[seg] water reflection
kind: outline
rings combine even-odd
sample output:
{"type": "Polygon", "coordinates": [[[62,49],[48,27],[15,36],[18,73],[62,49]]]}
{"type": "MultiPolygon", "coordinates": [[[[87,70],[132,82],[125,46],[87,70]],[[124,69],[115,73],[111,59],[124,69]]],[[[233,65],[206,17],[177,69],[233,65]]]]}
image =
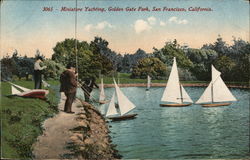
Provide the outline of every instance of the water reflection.
{"type": "MultiPolygon", "coordinates": [[[[249,147],[249,102],[248,91],[233,89],[231,90],[239,101],[227,107],[204,108],[199,105],[193,105],[189,107],[177,108],[167,108],[159,106],[161,98],[164,88],[151,87],[149,91],[146,92],[144,87],[130,87],[128,88],[121,88],[125,95],[137,106],[134,111],[138,116],[136,119],[132,120],[108,123],[112,126],[111,131],[111,135],[113,139],[113,143],[118,144],[117,148],[124,157],[125,159],[136,158],[156,159],[181,158],[199,159],[203,158],[250,158],[247,154],[249,147]]],[[[204,90],[204,88],[192,87],[186,87],[186,89],[192,99],[196,101],[204,90]]],[[[108,95],[112,95],[113,91],[113,88],[108,88],[104,90],[108,95]]],[[[109,104],[105,104],[104,108],[109,104]]]]}

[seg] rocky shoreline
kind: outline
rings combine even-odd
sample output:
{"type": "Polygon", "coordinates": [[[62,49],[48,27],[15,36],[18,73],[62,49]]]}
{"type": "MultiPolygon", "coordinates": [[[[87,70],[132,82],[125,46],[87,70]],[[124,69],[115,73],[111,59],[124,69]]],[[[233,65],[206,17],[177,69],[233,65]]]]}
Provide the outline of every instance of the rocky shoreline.
{"type": "MultiPolygon", "coordinates": [[[[145,83],[131,83],[126,84],[119,84],[119,87],[145,87],[148,85],[145,83]]],[[[208,83],[184,83],[181,85],[188,87],[207,87],[208,85],[208,83]]],[[[230,88],[236,88],[249,89],[250,87],[250,85],[234,85],[228,84],[230,85],[226,85],[230,88]]],[[[154,87],[164,87],[168,84],[164,83],[152,83],[151,86],[154,87]]],[[[114,87],[114,84],[104,84],[104,87],[108,88],[113,87],[114,87]]]]}
{"type": "Polygon", "coordinates": [[[121,157],[115,147],[116,146],[112,144],[111,136],[110,138],[109,133],[110,133],[108,123],[98,110],[91,105],[83,101],[81,101],[82,104],[84,109],[80,114],[79,112],[77,118],[78,124],[77,128],[72,129],[73,133],[73,135],[69,138],[72,140],[73,144],[73,150],[77,159],[90,159],[94,160],[101,159],[120,159],[121,157]]]}
{"type": "Polygon", "coordinates": [[[32,159],[89,159],[93,160],[106,159],[121,159],[121,156],[115,148],[109,135],[110,132],[108,123],[98,110],[92,105],[79,99],[75,100],[72,106],[72,110],[76,114],[68,114],[63,111],[64,105],[66,98],[63,93],[61,96],[61,100],[58,105],[59,113],[53,117],[49,118],[44,122],[43,127],[43,134],[38,137],[36,142],[33,145],[33,155],[32,159]]]}

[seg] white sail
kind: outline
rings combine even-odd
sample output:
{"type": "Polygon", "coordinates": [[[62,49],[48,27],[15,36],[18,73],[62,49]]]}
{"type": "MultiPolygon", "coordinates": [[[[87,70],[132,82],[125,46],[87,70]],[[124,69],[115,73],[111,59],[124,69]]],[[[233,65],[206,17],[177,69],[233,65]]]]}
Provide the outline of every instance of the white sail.
{"type": "Polygon", "coordinates": [[[117,85],[115,81],[114,79],[114,81],[116,93],[118,100],[119,107],[121,115],[123,115],[130,111],[136,107],[130,100],[129,102],[129,99],[125,96],[117,85]]]}
{"type": "Polygon", "coordinates": [[[190,97],[187,93],[182,85],[181,84],[182,94],[183,102],[188,102],[193,103],[192,99],[190,97]]]}
{"type": "Polygon", "coordinates": [[[213,65],[212,66],[212,80],[209,85],[205,90],[201,97],[199,99],[196,103],[200,103],[215,102],[236,101],[236,99],[232,94],[221,78],[220,75],[221,74],[218,70],[217,71],[213,65]]]}
{"type": "Polygon", "coordinates": [[[99,101],[104,101],[105,99],[105,94],[104,90],[103,79],[101,79],[100,92],[99,101]]]}
{"type": "Polygon", "coordinates": [[[212,76],[212,83],[214,84],[216,80],[220,77],[221,74],[222,73],[215,69],[215,68],[212,64],[211,66],[212,70],[211,68],[212,76]]]}
{"type": "Polygon", "coordinates": [[[210,83],[207,88],[206,88],[204,92],[201,96],[196,102],[197,104],[202,103],[212,102],[212,91],[211,93],[212,87],[212,82],[210,82],[210,83]]]}
{"type": "Polygon", "coordinates": [[[114,93],[111,100],[109,105],[108,108],[106,115],[106,116],[110,116],[118,114],[118,113],[115,107],[115,91],[114,93]]]}
{"type": "Polygon", "coordinates": [[[19,94],[22,93],[18,90],[12,85],[11,86],[11,90],[13,95],[15,94],[19,94]]]}
{"type": "Polygon", "coordinates": [[[170,102],[181,103],[181,97],[180,88],[178,72],[176,62],[176,60],[174,56],[174,60],[173,64],[168,81],[162,97],[161,100],[162,101],[170,102]]]}
{"type": "Polygon", "coordinates": [[[17,85],[10,82],[10,84],[11,84],[16,87],[24,91],[30,91],[30,89],[17,85]]]}
{"type": "Polygon", "coordinates": [[[232,94],[221,78],[220,76],[218,79],[217,77],[217,79],[213,85],[213,101],[216,102],[234,101],[237,101],[235,97],[232,94]]]}
{"type": "Polygon", "coordinates": [[[147,89],[151,88],[150,87],[151,82],[151,78],[148,74],[147,79],[147,89]]]}

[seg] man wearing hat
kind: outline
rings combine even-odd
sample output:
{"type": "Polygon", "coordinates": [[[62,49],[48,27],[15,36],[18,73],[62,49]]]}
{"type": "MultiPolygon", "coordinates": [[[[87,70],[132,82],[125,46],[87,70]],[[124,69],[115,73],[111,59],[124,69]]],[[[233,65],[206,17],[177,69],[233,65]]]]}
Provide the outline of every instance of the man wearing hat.
{"type": "Polygon", "coordinates": [[[42,85],[42,70],[48,67],[45,66],[41,67],[40,64],[41,61],[42,63],[43,59],[43,58],[39,56],[36,58],[36,60],[34,64],[34,77],[35,85],[35,89],[41,89],[42,85]]]}
{"type": "Polygon", "coordinates": [[[75,74],[75,66],[71,64],[68,64],[65,71],[61,74],[60,79],[61,86],[60,87],[60,92],[64,92],[65,96],[66,96],[66,100],[64,108],[64,112],[69,113],[75,113],[73,112],[72,111],[72,104],[75,98],[76,94],[77,86],[77,82],[76,78],[77,74],[75,74]]]}

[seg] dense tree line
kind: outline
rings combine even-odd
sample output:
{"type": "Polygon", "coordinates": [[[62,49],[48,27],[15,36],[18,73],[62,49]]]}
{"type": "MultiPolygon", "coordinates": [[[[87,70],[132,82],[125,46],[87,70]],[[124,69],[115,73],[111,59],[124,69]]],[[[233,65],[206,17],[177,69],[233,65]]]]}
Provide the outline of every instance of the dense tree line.
{"type": "MultiPolygon", "coordinates": [[[[249,62],[250,52],[250,43],[240,39],[233,38],[233,45],[227,45],[220,35],[213,44],[205,44],[200,49],[188,48],[178,44],[177,40],[170,42],[166,42],[164,46],[160,49],[154,48],[153,53],[147,53],[140,48],[133,54],[119,54],[109,48],[109,42],[100,37],[96,37],[90,43],[73,39],[66,39],[62,42],[58,42],[53,49],[54,51],[51,60],[47,58],[44,62],[44,65],[48,66],[44,73],[46,79],[50,78],[57,79],[67,63],[74,63],[78,60],[78,70],[80,79],[91,78],[98,78],[100,74],[105,75],[114,75],[115,72],[131,73],[131,78],[144,78],[148,75],[150,75],[155,79],[165,79],[168,75],[171,69],[173,57],[176,57],[181,81],[182,80],[202,80],[209,81],[211,78],[211,64],[213,64],[221,73],[222,78],[226,81],[249,81],[250,75],[250,66],[249,62]]],[[[33,68],[34,58],[23,57],[19,56],[17,51],[15,51],[12,56],[6,56],[1,59],[1,80],[10,80],[15,75],[20,78],[29,76],[33,74],[33,68]]],[[[38,50],[36,56],[41,54],[38,50]]]]}
{"type": "Polygon", "coordinates": [[[45,80],[50,79],[59,79],[59,77],[62,72],[65,68],[62,64],[58,63],[55,62],[50,59],[45,59],[45,57],[37,50],[34,57],[21,56],[19,55],[17,50],[16,49],[12,55],[12,56],[7,55],[1,59],[1,81],[11,81],[15,75],[18,79],[25,78],[26,80],[30,80],[33,79],[34,65],[35,60],[37,56],[43,57],[44,61],[42,65],[48,66],[47,67],[43,72],[44,78],[45,80]]]}
{"type": "MultiPolygon", "coordinates": [[[[178,44],[176,39],[172,42],[168,42],[160,49],[154,48],[154,53],[153,51],[152,56],[157,58],[163,62],[168,68],[167,71],[167,76],[170,71],[170,66],[172,65],[173,57],[176,57],[177,61],[177,65],[179,70],[181,80],[196,80],[209,81],[211,78],[211,65],[213,64],[221,73],[222,78],[226,81],[243,81],[248,82],[250,77],[250,44],[242,39],[238,39],[234,38],[231,46],[227,44],[219,35],[217,39],[213,44],[206,44],[200,49],[186,48],[178,44]]],[[[134,68],[137,70],[145,66],[138,65],[134,68]]],[[[139,76],[132,75],[132,77],[143,78],[140,74],[135,74],[139,76]]],[[[142,71],[145,69],[141,69],[142,71]]]]}

